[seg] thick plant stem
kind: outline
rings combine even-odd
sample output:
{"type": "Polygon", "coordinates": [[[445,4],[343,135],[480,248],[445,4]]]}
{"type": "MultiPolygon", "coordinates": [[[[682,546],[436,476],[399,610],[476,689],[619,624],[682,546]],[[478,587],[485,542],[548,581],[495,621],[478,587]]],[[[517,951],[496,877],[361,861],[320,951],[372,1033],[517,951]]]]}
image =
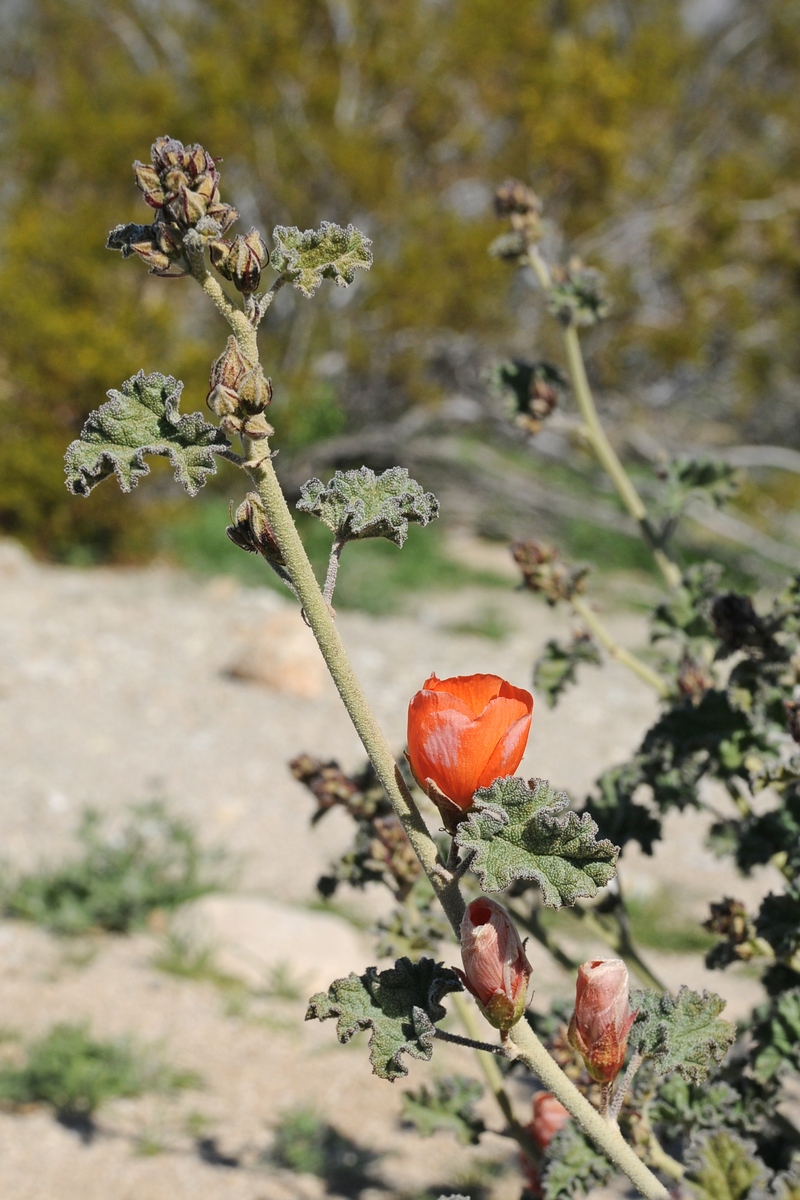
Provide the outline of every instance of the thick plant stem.
{"type": "MultiPolygon", "coordinates": [[[[441,862],[436,846],[415,803],[403,780],[396,762],[351,665],[328,604],[323,596],[264,443],[242,438],[247,468],[256,487],[284,558],[286,570],[342,700],[372,764],[458,939],[465,906],[457,881],[441,862]]],[[[204,249],[201,238],[189,239],[185,238],[192,274],[230,326],[245,357],[255,365],[259,361],[256,331],[243,312],[236,307],[206,266],[204,249]]]]}
{"type": "Polygon", "coordinates": [[[587,626],[609,655],[624,665],[641,679],[656,690],[663,699],[670,695],[670,687],[655,671],[631,652],[620,646],[592,610],[589,604],[580,596],[576,594],[569,599],[575,612],[587,626]]]}
{"type": "Polygon", "coordinates": [[[267,459],[251,468],[250,472],[283,555],[286,567],[334,682],[372,764],[444,909],[457,938],[465,908],[457,883],[441,862],[434,842],[401,776],[393,755],[375,718],[353,669],[333,618],[320,589],[271,462],[267,459]]]}
{"type": "Polygon", "coordinates": [[[578,1124],[610,1161],[624,1173],[647,1200],[666,1200],[668,1193],[666,1188],[639,1158],[635,1152],[625,1141],[616,1125],[606,1121],[572,1083],[555,1062],[524,1018],[510,1032],[510,1038],[518,1051],[518,1056],[567,1109],[578,1124]]]}
{"type": "MultiPolygon", "coordinates": [[[[526,1129],[515,1117],[510,1099],[504,1085],[502,1074],[493,1056],[481,1050],[476,1052],[476,1057],[487,1084],[495,1099],[507,1123],[509,1132],[524,1152],[536,1163],[541,1151],[526,1129]]],[[[470,1037],[476,1041],[480,1040],[481,1031],[474,1008],[463,995],[453,994],[452,999],[459,1016],[470,1037]]]]}
{"type": "MultiPolygon", "coordinates": [[[[600,421],[589,384],[576,328],[570,324],[562,327],[562,332],[569,371],[575,396],[585,427],[586,434],[599,461],[608,474],[628,512],[638,523],[641,531],[667,584],[673,588],[681,583],[681,571],[659,544],[649,520],[646,507],[610,442],[600,421]]],[[[528,259],[544,291],[550,291],[552,279],[548,266],[534,245],[528,249],[528,259]]]]}

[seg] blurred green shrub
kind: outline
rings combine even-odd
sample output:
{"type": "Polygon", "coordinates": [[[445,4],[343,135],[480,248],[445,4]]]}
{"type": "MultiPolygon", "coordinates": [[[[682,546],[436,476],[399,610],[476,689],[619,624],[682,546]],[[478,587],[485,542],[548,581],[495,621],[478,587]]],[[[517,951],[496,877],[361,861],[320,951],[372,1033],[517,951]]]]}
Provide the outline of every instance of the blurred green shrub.
{"type": "Polygon", "coordinates": [[[44,1102],[52,1106],[61,1121],[68,1123],[90,1120],[103,1101],[120,1097],[135,1097],[149,1091],[161,1092],[199,1086],[198,1076],[189,1072],[178,1072],[161,1062],[152,1052],[125,1039],[102,1041],[92,1037],[86,1024],[60,1024],[26,1048],[22,1065],[0,1062],[0,1105],[16,1108],[31,1104],[44,1102]]]}
{"type": "Polygon", "coordinates": [[[603,225],[616,312],[590,347],[599,385],[616,390],[675,384],[671,396],[692,400],[694,420],[734,422],[759,440],[791,430],[800,347],[795,289],[800,250],[797,231],[800,131],[793,110],[800,56],[800,18],[793,0],[742,0],[723,27],[693,33],[672,0],[613,6],[601,0],[498,5],[488,0],[378,0],[371,4],[299,0],[275,6],[236,0],[199,0],[194,4],[35,0],[6,8],[0,18],[0,110],[4,219],[0,242],[0,530],[60,559],[136,559],[151,550],[154,531],[169,513],[166,475],[134,515],[113,492],[78,503],[63,490],[61,455],[91,408],[140,365],[183,377],[195,406],[205,391],[209,361],[224,331],[200,314],[188,285],[152,279],[103,249],[107,229],[119,222],[147,217],[127,167],[160,132],[202,142],[223,159],[223,190],[242,212],[242,225],[360,220],[376,242],[376,269],[344,298],[333,291],[312,308],[286,289],[264,336],[266,364],[276,380],[277,443],[286,448],[438,396],[488,344],[527,344],[532,301],[483,250],[495,231],[487,205],[492,185],[508,174],[527,174],[572,239],[603,225]]]}
{"type": "Polygon", "coordinates": [[[60,866],[46,867],[17,879],[5,878],[0,885],[0,904],[6,915],[33,921],[60,934],[80,934],[96,929],[124,933],[141,926],[152,911],[174,907],[223,886],[230,872],[223,871],[224,854],[202,848],[190,824],[168,814],[162,803],[154,802],[132,807],[127,823],[119,830],[107,830],[105,819],[93,810],[85,811],[77,834],[83,850],[81,856],[60,866]]]}

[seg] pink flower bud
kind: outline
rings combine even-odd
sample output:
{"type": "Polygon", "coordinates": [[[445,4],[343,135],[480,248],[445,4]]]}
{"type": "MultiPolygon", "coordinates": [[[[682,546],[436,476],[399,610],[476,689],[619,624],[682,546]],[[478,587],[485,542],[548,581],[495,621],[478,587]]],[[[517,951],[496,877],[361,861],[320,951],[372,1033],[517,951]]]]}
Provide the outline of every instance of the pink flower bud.
{"type": "Polygon", "coordinates": [[[540,1149],[544,1150],[570,1118],[570,1114],[557,1098],[551,1092],[539,1092],[533,1098],[532,1106],[533,1110],[533,1118],[526,1128],[540,1149]]]}
{"type": "Polygon", "coordinates": [[[480,897],[468,906],[461,924],[461,949],[464,971],[459,973],[489,1022],[504,1033],[519,1021],[527,1004],[531,967],[515,927],[506,910],[492,900],[480,897]]]}
{"type": "Polygon", "coordinates": [[[576,985],[576,1004],[569,1028],[569,1041],[582,1054],[588,1073],[599,1083],[611,1083],[620,1071],[625,1059],[628,1035],[637,1013],[630,1013],[628,972],[625,964],[620,959],[586,961],[579,969],[576,985]]]}

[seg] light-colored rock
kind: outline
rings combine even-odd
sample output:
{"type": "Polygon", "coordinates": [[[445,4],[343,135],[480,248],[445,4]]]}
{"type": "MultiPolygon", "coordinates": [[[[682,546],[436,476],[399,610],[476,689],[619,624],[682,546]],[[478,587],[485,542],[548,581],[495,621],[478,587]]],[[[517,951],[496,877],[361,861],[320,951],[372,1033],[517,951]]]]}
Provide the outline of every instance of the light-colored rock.
{"type": "Polygon", "coordinates": [[[272,689],[302,698],[312,699],[320,696],[327,682],[327,673],[321,655],[310,630],[305,624],[298,608],[288,608],[272,616],[246,636],[245,644],[229,671],[234,677],[262,684],[272,689]]]}
{"type": "Polygon", "coordinates": [[[268,985],[276,969],[286,970],[289,979],[302,991],[312,992],[326,989],[333,980],[367,966],[371,951],[356,931],[335,915],[305,911],[273,900],[244,896],[210,895],[184,907],[173,927],[200,945],[213,947],[218,968],[254,987],[268,985]]]}

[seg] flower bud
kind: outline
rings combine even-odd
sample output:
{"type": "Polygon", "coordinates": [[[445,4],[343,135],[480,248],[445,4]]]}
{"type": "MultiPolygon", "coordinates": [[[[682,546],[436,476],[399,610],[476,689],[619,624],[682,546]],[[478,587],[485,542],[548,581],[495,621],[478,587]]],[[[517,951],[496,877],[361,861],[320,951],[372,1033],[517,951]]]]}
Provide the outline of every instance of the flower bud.
{"type": "Polygon", "coordinates": [[[208,201],[202,196],[188,188],[182,187],[180,193],[180,199],[184,221],[191,227],[205,216],[208,210],[208,201]]]}
{"type": "Polygon", "coordinates": [[[257,493],[249,493],[233,515],[231,505],[231,517],[232,523],[225,531],[233,543],[249,553],[259,553],[269,562],[278,566],[284,566],[284,560],[273,530],[267,518],[260,498],[257,493]]]}
{"type": "Polygon", "coordinates": [[[162,275],[167,273],[172,264],[170,258],[149,242],[131,243],[131,250],[149,267],[152,274],[162,275]]]}
{"type": "Polygon", "coordinates": [[[212,365],[209,383],[209,392],[206,399],[209,408],[219,416],[234,414],[239,407],[239,389],[243,381],[251,370],[250,365],[242,353],[234,336],[229,336],[225,351],[212,365]]]}
{"type": "Polygon", "coordinates": [[[232,241],[219,240],[211,244],[210,253],[212,264],[224,278],[231,280],[236,288],[244,294],[251,294],[257,290],[260,284],[261,272],[269,257],[267,246],[257,230],[251,229],[246,237],[239,235],[232,241]]]}
{"type": "Polygon", "coordinates": [[[506,1032],[519,1021],[527,1004],[531,967],[514,924],[504,908],[490,899],[480,897],[468,906],[460,927],[462,963],[465,971],[459,973],[469,991],[473,994],[487,1019],[494,1027],[506,1032]]]}
{"type": "Polygon", "coordinates": [[[596,1082],[603,1084],[613,1082],[621,1069],[626,1055],[628,1034],[637,1013],[630,1013],[628,970],[621,960],[589,960],[579,968],[576,985],[576,1004],[569,1028],[569,1042],[582,1055],[588,1072],[596,1082]]]}
{"type": "Polygon", "coordinates": [[[266,406],[271,402],[273,391],[271,381],[265,377],[260,366],[256,366],[247,372],[238,387],[239,401],[242,408],[245,412],[252,414],[261,413],[266,406]]]}
{"type": "Polygon", "coordinates": [[[527,1125],[526,1129],[541,1150],[545,1150],[554,1137],[570,1119],[570,1114],[560,1101],[551,1092],[539,1092],[533,1097],[532,1106],[533,1112],[532,1121],[527,1125]]]}
{"type": "Polygon", "coordinates": [[[497,188],[494,199],[495,211],[498,217],[516,215],[540,214],[542,206],[540,199],[533,190],[519,180],[509,179],[497,188]]]}
{"type": "Polygon", "coordinates": [[[133,165],[136,184],[143,193],[145,201],[152,207],[156,209],[162,208],[166,197],[157,171],[153,166],[136,161],[133,165]]]}
{"type": "Polygon", "coordinates": [[[239,215],[238,211],[231,205],[214,202],[209,205],[207,215],[218,224],[220,235],[225,233],[232,224],[238,219],[239,215]]]}

